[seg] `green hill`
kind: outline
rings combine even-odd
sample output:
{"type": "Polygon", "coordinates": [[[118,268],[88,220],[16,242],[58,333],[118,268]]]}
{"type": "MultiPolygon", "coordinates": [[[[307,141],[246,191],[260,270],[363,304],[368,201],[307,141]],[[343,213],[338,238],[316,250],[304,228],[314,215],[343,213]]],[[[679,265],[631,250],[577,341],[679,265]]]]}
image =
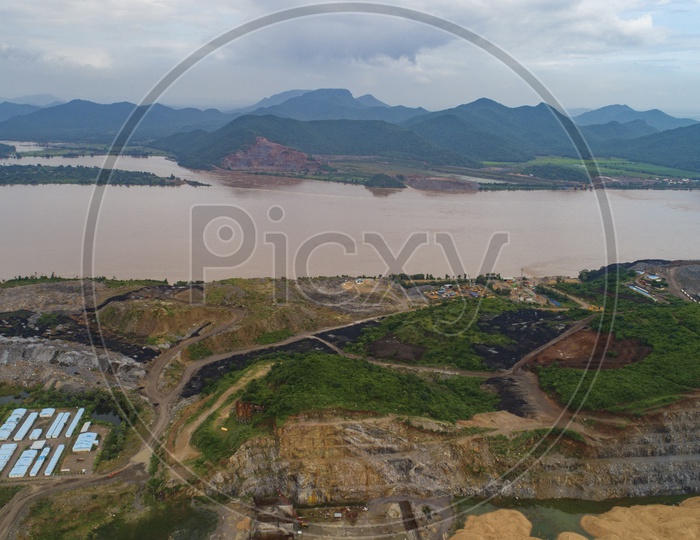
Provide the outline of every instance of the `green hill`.
{"type": "Polygon", "coordinates": [[[460,156],[446,149],[438,147],[414,132],[396,125],[381,121],[339,120],[302,121],[268,115],[262,116],[247,115],[239,118],[213,133],[199,131],[176,135],[155,141],[151,146],[174,153],[181,165],[194,168],[205,168],[220,164],[223,158],[255,142],[256,137],[263,137],[273,142],[310,154],[341,155],[372,155],[425,161],[436,164],[479,166],[476,162],[460,156]]]}
{"type": "Polygon", "coordinates": [[[700,146],[700,123],[689,126],[665,131],[655,134],[627,141],[621,141],[608,145],[606,149],[600,149],[599,153],[600,157],[615,156],[641,162],[700,172],[700,154],[698,150],[700,146]]]}
{"type": "MultiPolygon", "coordinates": [[[[113,140],[137,105],[126,102],[105,105],[82,100],[73,100],[71,102],[39,110],[19,116],[14,116],[0,123],[0,140],[51,141],[109,143],[113,140]]],[[[217,129],[230,121],[233,116],[224,114],[214,109],[202,111],[197,109],[173,109],[156,103],[148,112],[132,137],[134,141],[143,141],[166,136],[176,132],[197,129],[217,129]]]]}

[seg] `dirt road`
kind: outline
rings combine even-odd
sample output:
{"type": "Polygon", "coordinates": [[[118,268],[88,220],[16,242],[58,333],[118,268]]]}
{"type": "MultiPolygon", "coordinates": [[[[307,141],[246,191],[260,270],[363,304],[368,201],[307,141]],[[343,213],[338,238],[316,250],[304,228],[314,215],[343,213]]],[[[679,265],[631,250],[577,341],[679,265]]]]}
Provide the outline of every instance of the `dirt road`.
{"type": "Polygon", "coordinates": [[[251,370],[236,383],[223,393],[216,402],[205,411],[201,412],[195,420],[185,425],[175,438],[175,443],[171,455],[176,461],[181,462],[197,457],[201,453],[191,446],[190,442],[193,435],[198,428],[214,413],[220,409],[229,397],[243,388],[253,380],[265,376],[270,370],[273,364],[265,364],[256,366],[251,370]]]}

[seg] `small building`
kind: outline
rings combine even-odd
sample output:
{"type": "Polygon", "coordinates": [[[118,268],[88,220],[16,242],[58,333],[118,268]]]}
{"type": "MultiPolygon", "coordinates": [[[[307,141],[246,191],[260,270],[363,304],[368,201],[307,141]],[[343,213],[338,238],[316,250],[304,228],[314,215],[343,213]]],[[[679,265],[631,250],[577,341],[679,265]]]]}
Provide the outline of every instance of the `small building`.
{"type": "Polygon", "coordinates": [[[43,449],[46,444],[46,440],[36,440],[30,447],[30,449],[35,450],[39,450],[43,449]]]}
{"type": "Polygon", "coordinates": [[[89,452],[93,450],[93,447],[99,444],[98,438],[98,434],[93,432],[87,432],[79,435],[73,447],[72,451],[76,453],[83,452],[89,452]]]}
{"type": "Polygon", "coordinates": [[[43,409],[42,409],[39,415],[40,418],[52,418],[55,413],[55,408],[45,408],[43,409]]]}
{"type": "Polygon", "coordinates": [[[41,437],[43,430],[40,428],[35,428],[37,429],[32,430],[29,436],[29,440],[32,441],[36,441],[41,437]]]}

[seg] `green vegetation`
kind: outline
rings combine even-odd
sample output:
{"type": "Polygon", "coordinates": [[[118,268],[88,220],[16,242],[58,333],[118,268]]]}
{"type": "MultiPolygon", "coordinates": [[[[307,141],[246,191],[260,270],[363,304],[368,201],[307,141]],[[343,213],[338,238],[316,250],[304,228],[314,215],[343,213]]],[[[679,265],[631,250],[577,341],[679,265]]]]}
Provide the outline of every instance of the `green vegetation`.
{"type": "Polygon", "coordinates": [[[583,436],[579,433],[575,431],[559,428],[545,429],[546,428],[517,432],[511,436],[499,435],[490,436],[486,437],[491,451],[497,456],[508,459],[521,459],[532,451],[531,458],[538,458],[545,454],[550,448],[552,442],[558,437],[576,442],[585,442],[583,436]]]}
{"type": "MultiPolygon", "coordinates": [[[[42,275],[26,276],[20,276],[4,281],[0,281],[0,288],[8,288],[20,286],[73,281],[80,280],[76,277],[72,278],[68,278],[56,276],[53,273],[49,276],[42,275]]],[[[122,280],[114,278],[109,279],[105,277],[95,277],[91,280],[100,283],[110,288],[133,287],[140,287],[164,285],[169,285],[167,280],[138,279],[122,280]]]]}
{"type": "Polygon", "coordinates": [[[108,540],[127,540],[148,539],[161,540],[176,539],[203,540],[209,537],[219,522],[215,512],[200,507],[196,502],[180,493],[173,493],[166,501],[149,505],[143,510],[135,510],[135,502],[138,496],[138,485],[113,483],[107,486],[89,487],[63,493],[40,500],[32,506],[25,526],[28,537],[39,540],[70,540],[75,539],[108,540]]]}
{"type": "Polygon", "coordinates": [[[4,486],[0,488],[0,509],[10,502],[15,495],[22,489],[22,486],[4,486]]]}
{"type": "Polygon", "coordinates": [[[112,521],[96,529],[92,537],[96,540],[139,540],[143,539],[156,540],[169,540],[174,538],[192,540],[207,540],[216,528],[218,523],[218,515],[214,511],[196,507],[191,500],[180,497],[165,504],[152,508],[143,516],[135,520],[129,518],[126,513],[118,516],[112,521]]]}
{"type": "Polygon", "coordinates": [[[369,188],[387,188],[402,189],[407,187],[400,179],[384,174],[374,174],[368,181],[363,184],[369,188]]]}
{"type": "Polygon", "coordinates": [[[205,461],[216,464],[234,454],[244,442],[256,436],[268,434],[268,430],[241,423],[234,420],[225,424],[226,432],[214,428],[214,415],[212,415],[197,429],[192,438],[192,443],[201,451],[202,456],[197,463],[197,467],[202,467],[205,461]]]}
{"type": "Polygon", "coordinates": [[[285,328],[279,330],[269,331],[262,334],[256,339],[256,343],[260,345],[265,345],[280,342],[285,340],[293,336],[295,334],[290,330],[285,328]]]}
{"type": "MultiPolygon", "coordinates": [[[[0,281],[0,288],[8,288],[27,285],[62,282],[72,280],[69,278],[64,278],[55,276],[52,273],[51,276],[19,276],[9,280],[0,281]]],[[[73,278],[74,280],[78,278],[73,278]]]]}
{"type": "Polygon", "coordinates": [[[188,346],[186,350],[191,360],[196,361],[201,360],[210,356],[213,354],[211,349],[207,345],[202,342],[198,342],[188,346]]]}
{"type": "Polygon", "coordinates": [[[582,270],[579,275],[580,283],[563,281],[553,285],[554,288],[572,296],[580,298],[600,307],[604,305],[609,310],[613,309],[613,302],[617,295],[617,309],[633,308],[640,303],[651,303],[654,302],[629,289],[625,284],[632,281],[636,275],[635,272],[622,266],[612,265],[606,273],[604,268],[595,271],[587,270],[582,270]]]}
{"type": "Polygon", "coordinates": [[[122,280],[114,278],[109,279],[104,277],[96,277],[92,280],[111,288],[132,287],[144,287],[168,285],[167,279],[162,280],[146,279],[132,279],[122,280]]]}
{"type": "Polygon", "coordinates": [[[590,180],[585,170],[565,166],[550,164],[542,165],[529,165],[523,169],[523,174],[532,175],[539,178],[549,180],[555,180],[570,181],[582,183],[588,183],[590,180]]]}
{"type": "Polygon", "coordinates": [[[283,421],[289,416],[310,410],[335,409],[415,416],[427,416],[435,419],[453,422],[459,419],[467,419],[477,413],[494,410],[497,397],[480,389],[483,379],[458,377],[439,380],[427,380],[412,374],[406,374],[371,364],[365,360],[342,358],[334,355],[314,354],[281,356],[280,360],[265,377],[251,381],[245,389],[241,399],[265,409],[257,417],[253,425],[259,425],[268,420],[283,421]]]}
{"type": "MultiPolygon", "coordinates": [[[[269,356],[265,360],[274,359],[278,362],[266,376],[251,381],[242,392],[231,397],[231,402],[239,397],[257,408],[250,423],[240,423],[233,414],[221,422],[214,413],[194,432],[193,443],[203,454],[195,466],[202,468],[206,463],[216,464],[234,454],[242,444],[253,437],[269,434],[272,427],[293,415],[305,412],[325,410],[341,410],[375,414],[395,414],[403,416],[424,416],[451,422],[461,419],[467,419],[477,413],[496,410],[498,396],[480,389],[483,379],[460,377],[441,379],[426,379],[373,365],[364,360],[354,360],[326,354],[313,353],[269,356]]],[[[246,372],[235,372],[227,376],[228,381],[220,380],[211,388],[212,394],[202,408],[207,409],[225,389],[235,383],[246,372]]]]}
{"type": "Polygon", "coordinates": [[[537,285],[535,288],[535,292],[544,296],[548,297],[550,299],[560,303],[562,307],[570,308],[575,309],[579,307],[579,304],[572,300],[566,295],[556,291],[552,288],[541,285],[537,285]]]}
{"type": "Polygon", "coordinates": [[[0,143],[0,158],[6,158],[12,156],[16,154],[16,147],[0,143]]]}
{"type": "Polygon", "coordinates": [[[477,165],[473,161],[465,159],[449,150],[436,146],[411,130],[382,121],[336,120],[303,121],[266,115],[262,116],[247,115],[238,118],[216,132],[208,133],[200,130],[188,133],[181,133],[152,142],[152,146],[175,154],[181,165],[194,168],[207,168],[220,163],[224,157],[254,143],[257,137],[264,137],[271,141],[309,154],[342,155],[376,155],[458,165],[477,165]]]}
{"type": "Polygon", "coordinates": [[[415,311],[391,316],[384,319],[379,325],[365,328],[359,339],[347,347],[350,352],[361,354],[367,354],[371,345],[384,338],[395,338],[401,342],[415,347],[416,357],[415,363],[427,365],[450,365],[468,370],[486,370],[487,368],[482,359],[474,350],[472,345],[477,343],[489,346],[498,345],[507,345],[512,342],[503,335],[486,333],[480,330],[477,323],[482,315],[499,313],[516,309],[515,305],[508,301],[496,298],[482,299],[463,298],[457,301],[448,301],[415,311]]]}
{"type": "Polygon", "coordinates": [[[93,530],[112,520],[114,515],[123,515],[133,510],[133,505],[138,489],[137,485],[112,484],[108,487],[89,487],[40,499],[31,508],[27,519],[23,525],[28,537],[37,540],[61,540],[95,538],[93,530]]]}
{"type": "MultiPolygon", "coordinates": [[[[657,165],[645,162],[639,162],[617,157],[596,157],[595,164],[602,175],[609,176],[635,177],[649,179],[661,177],[680,178],[698,178],[700,175],[697,171],[681,169],[662,165],[657,165]]],[[[585,176],[586,172],[585,163],[577,158],[554,156],[539,156],[523,164],[512,162],[498,162],[494,161],[484,162],[485,166],[517,167],[544,166],[549,165],[577,169],[585,176]]]]}
{"type": "MultiPolygon", "coordinates": [[[[618,369],[601,370],[597,374],[594,367],[588,374],[578,369],[563,368],[551,365],[538,370],[542,388],[554,395],[563,403],[571,402],[575,408],[582,404],[585,409],[625,412],[641,412],[651,407],[663,405],[675,400],[684,393],[700,387],[700,364],[697,360],[700,356],[700,304],[679,302],[668,304],[639,304],[617,314],[614,327],[616,339],[635,339],[652,348],[652,352],[641,361],[618,369]]],[[[603,323],[604,327],[610,322],[606,319],[603,323]]]]}
{"type": "MultiPolygon", "coordinates": [[[[72,166],[12,165],[0,166],[0,185],[25,185],[58,184],[94,185],[102,170],[98,167],[72,166]]],[[[173,186],[179,185],[184,182],[172,176],[168,178],[162,178],[152,173],[118,170],[114,169],[111,173],[109,184],[127,186],[173,186]]]]}

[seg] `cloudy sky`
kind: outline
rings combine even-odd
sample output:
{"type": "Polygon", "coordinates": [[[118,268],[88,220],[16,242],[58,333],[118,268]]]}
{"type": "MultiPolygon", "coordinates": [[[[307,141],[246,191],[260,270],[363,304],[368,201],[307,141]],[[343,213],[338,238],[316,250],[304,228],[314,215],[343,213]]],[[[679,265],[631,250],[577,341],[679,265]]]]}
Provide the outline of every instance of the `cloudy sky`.
{"type": "MultiPolygon", "coordinates": [[[[243,37],[209,54],[166,91],[160,102],[176,105],[216,106],[224,109],[248,104],[275,93],[294,88],[344,87],[359,95],[370,93],[387,103],[441,109],[486,96],[509,105],[533,104],[542,101],[513,72],[476,46],[420,23],[380,15],[332,14],[282,22],[243,37]]],[[[536,76],[566,108],[595,107],[623,102],[637,109],[660,108],[677,115],[700,116],[700,0],[387,0],[383,3],[415,9],[459,24],[502,48],[536,76]]],[[[2,0],[0,8],[0,98],[47,93],[64,100],[79,98],[102,102],[140,101],[170,70],[201,45],[238,26],[276,11],[309,4],[293,0],[68,0],[2,0]]]]}

